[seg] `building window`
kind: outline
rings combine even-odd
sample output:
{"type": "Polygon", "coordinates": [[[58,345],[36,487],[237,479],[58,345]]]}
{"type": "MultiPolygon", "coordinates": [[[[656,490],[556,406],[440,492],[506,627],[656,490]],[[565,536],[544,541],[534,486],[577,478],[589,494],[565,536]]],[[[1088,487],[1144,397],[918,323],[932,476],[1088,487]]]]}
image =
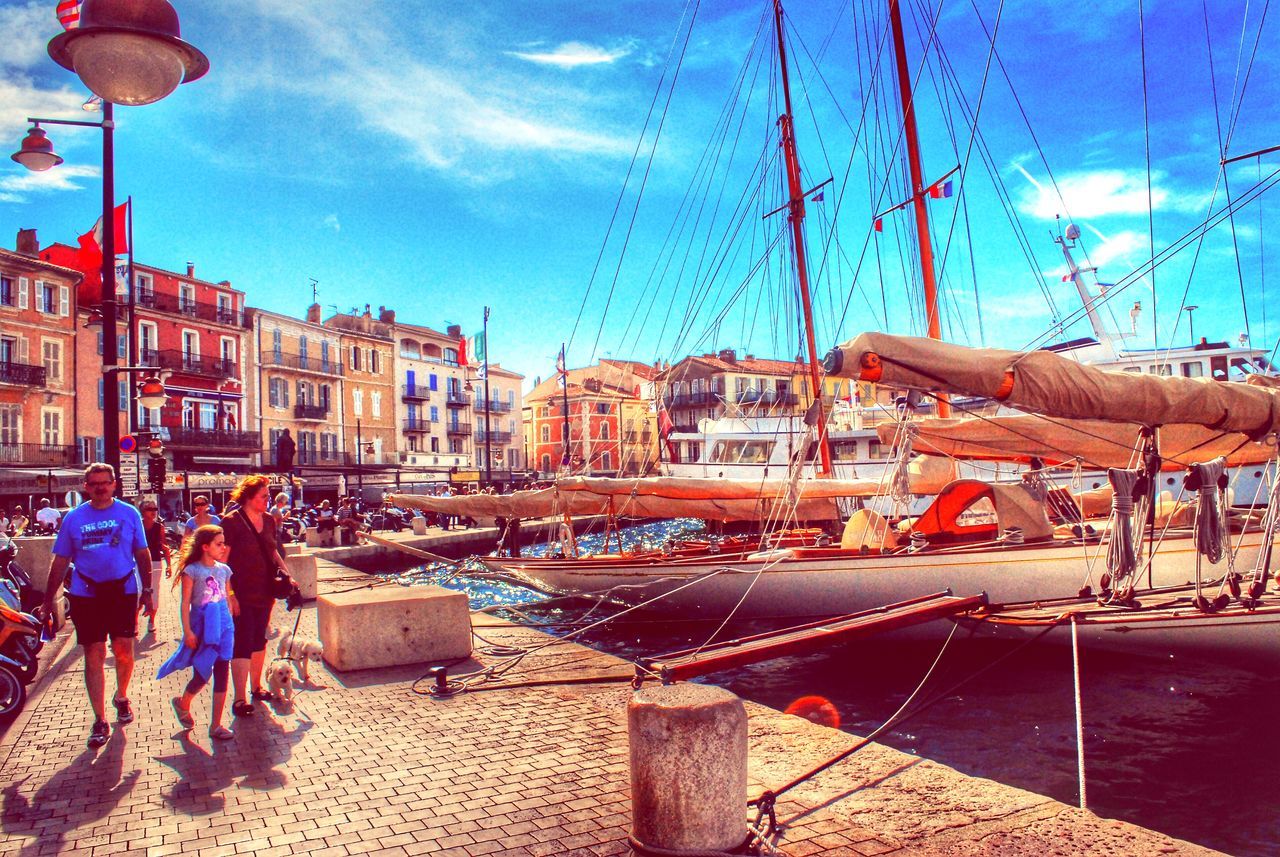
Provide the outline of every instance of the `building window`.
{"type": "Polygon", "coordinates": [[[606,471],[611,470],[611,454],[607,452],[601,456],[601,461],[602,469],[606,471]]]}
{"type": "Polygon", "coordinates": [[[439,411],[438,406],[430,406],[430,417],[432,422],[439,422],[439,411]]]}
{"type": "Polygon", "coordinates": [[[17,338],[6,336],[0,336],[0,363],[16,363],[21,362],[19,359],[19,347],[17,338]]]}
{"type": "Polygon", "coordinates": [[[47,380],[53,382],[60,382],[62,378],[62,346],[60,342],[45,340],[42,344],[42,360],[47,376],[47,380]]]}
{"type": "Polygon", "coordinates": [[[21,406],[15,405],[0,406],[0,446],[16,446],[20,441],[20,426],[22,410],[21,406]]]}
{"type": "Polygon", "coordinates": [[[319,403],[327,413],[330,407],[331,395],[330,385],[326,384],[320,385],[320,396],[319,403]]]}
{"type": "Polygon", "coordinates": [[[195,287],[190,284],[179,284],[179,311],[193,316],[196,312],[195,287]]]}
{"type": "Polygon", "coordinates": [[[224,337],[220,339],[221,345],[221,358],[223,362],[223,368],[228,371],[236,365],[236,342],[234,338],[224,337]]]}
{"type": "Polygon", "coordinates": [[[215,404],[202,402],[198,404],[199,428],[205,430],[215,430],[217,427],[216,423],[217,419],[217,408],[215,404]]]}
{"type": "Polygon", "coordinates": [[[541,443],[550,443],[550,427],[547,425],[543,425],[541,428],[541,443]]]}
{"type": "Polygon", "coordinates": [[[380,373],[380,359],[378,350],[372,347],[369,351],[369,362],[370,372],[376,374],[380,373]]]}
{"type": "Polygon", "coordinates": [[[551,458],[549,454],[543,454],[541,458],[541,471],[548,474],[551,470],[551,458]]]}
{"type": "Polygon", "coordinates": [[[352,400],[353,414],[358,417],[363,415],[363,391],[359,388],[354,388],[352,395],[353,396],[352,400]]]}
{"type": "Polygon", "coordinates": [[[429,391],[438,391],[438,378],[436,374],[429,374],[429,391]]]}
{"type": "Polygon", "coordinates": [[[137,302],[145,306],[152,306],[154,303],[154,297],[153,282],[151,277],[143,274],[137,274],[135,287],[137,302]]]}
{"type": "Polygon", "coordinates": [[[603,415],[608,414],[609,410],[608,403],[597,403],[596,408],[597,413],[603,415]]]}
{"type": "Polygon", "coordinates": [[[230,295],[219,293],[217,296],[217,317],[219,322],[226,324],[234,324],[236,321],[232,299],[230,295]]]}
{"type": "Polygon", "coordinates": [[[457,438],[449,438],[449,452],[452,454],[459,454],[462,452],[461,441],[457,438]]]}
{"type": "Polygon", "coordinates": [[[299,363],[299,368],[304,369],[308,369],[308,341],[306,335],[299,335],[299,351],[298,355],[299,363]]]}
{"type": "Polygon", "coordinates": [[[600,440],[610,440],[610,431],[608,423],[602,423],[600,426],[600,440]]]}
{"type": "Polygon", "coordinates": [[[381,418],[381,393],[376,391],[371,391],[370,396],[371,412],[373,418],[381,418]]]}
{"type": "Polygon", "coordinates": [[[153,323],[140,321],[138,331],[138,339],[139,359],[144,362],[153,358],[158,347],[158,327],[153,323]]]}
{"type": "Polygon", "coordinates": [[[1181,372],[1184,377],[1203,377],[1203,364],[1197,360],[1193,362],[1185,362],[1181,364],[1181,372]]]}
{"type": "Polygon", "coordinates": [[[360,355],[361,351],[358,346],[353,345],[351,348],[351,353],[350,357],[351,367],[353,371],[359,371],[361,368],[361,364],[360,355]]]}
{"type": "Polygon", "coordinates": [[[61,439],[62,415],[60,410],[42,410],[42,444],[46,447],[56,447],[61,445],[61,439]]]}
{"type": "Polygon", "coordinates": [[[434,436],[430,437],[430,451],[433,453],[439,453],[439,438],[434,436]]]}
{"type": "Polygon", "coordinates": [[[13,307],[16,300],[14,282],[11,277],[4,276],[0,276],[0,305],[13,307]]]}
{"type": "Polygon", "coordinates": [[[272,348],[274,356],[277,362],[279,362],[282,351],[282,334],[281,329],[277,328],[272,331],[272,348]]]}
{"type": "Polygon", "coordinates": [[[458,366],[458,351],[454,348],[445,348],[443,351],[443,362],[447,365],[454,366],[458,366]]]}
{"type": "Polygon", "coordinates": [[[58,309],[58,290],[56,285],[41,281],[36,284],[36,309],[40,312],[46,314],[56,314],[58,309]]]}
{"type": "Polygon", "coordinates": [[[199,354],[199,339],[198,334],[192,331],[184,331],[182,334],[182,349],[185,357],[189,360],[193,358],[197,358],[199,354]]]}

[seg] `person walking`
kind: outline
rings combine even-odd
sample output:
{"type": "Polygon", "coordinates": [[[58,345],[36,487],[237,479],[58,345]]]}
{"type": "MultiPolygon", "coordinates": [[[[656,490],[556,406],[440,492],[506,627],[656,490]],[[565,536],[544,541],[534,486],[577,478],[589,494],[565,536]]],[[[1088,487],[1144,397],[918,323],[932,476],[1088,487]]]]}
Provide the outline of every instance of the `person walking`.
{"type": "Polygon", "coordinates": [[[52,548],[53,553],[41,617],[47,621],[54,613],[55,599],[69,564],[75,563],[68,590],[78,642],[85,650],[84,672],[87,694],[95,717],[87,746],[99,749],[111,737],[105,709],[105,677],[106,641],[109,636],[115,658],[116,690],[112,699],[119,725],[131,722],[135,717],[127,694],[134,665],[134,640],[136,636],[139,603],[149,616],[154,613],[153,593],[157,580],[149,573],[144,584],[138,572],[152,568],[141,516],[136,508],[115,498],[116,474],[110,464],[93,463],[84,472],[84,489],[90,500],[68,512],[52,548]]]}
{"type": "Polygon", "coordinates": [[[180,560],[182,589],[181,610],[183,636],[178,649],[158,670],[157,680],[179,669],[192,668],[192,677],[182,694],[171,699],[178,722],[189,730],[195,723],[191,710],[193,700],[213,678],[212,711],[208,736],[220,741],[234,738],[234,732],[222,724],[227,695],[229,664],[234,651],[234,627],[233,612],[238,612],[235,597],[228,587],[232,572],[226,564],[228,547],[221,527],[209,525],[198,528],[180,560]]]}
{"type": "Polygon", "coordinates": [[[251,688],[253,699],[264,700],[271,697],[261,686],[267,636],[271,623],[271,614],[274,603],[274,582],[278,572],[287,575],[287,564],[278,551],[274,520],[267,510],[270,495],[268,477],[260,475],[245,476],[232,491],[232,498],[242,507],[223,519],[222,526],[229,552],[228,562],[232,573],[230,583],[235,599],[231,606],[235,622],[233,655],[231,670],[234,695],[233,712],[238,717],[252,716],[254,707],[246,692],[251,688]]]}
{"type": "Polygon", "coordinates": [[[296,446],[289,429],[285,427],[276,442],[276,464],[279,471],[288,474],[292,474],[293,464],[296,451],[296,446]]]}
{"type": "Polygon", "coordinates": [[[203,495],[196,495],[193,499],[194,514],[184,523],[184,537],[190,537],[200,526],[220,525],[220,518],[213,511],[208,498],[203,495]]]}
{"type": "MultiPolygon", "coordinates": [[[[151,563],[152,580],[159,581],[162,575],[166,578],[171,576],[171,553],[165,537],[165,527],[159,519],[158,505],[155,501],[147,500],[142,503],[140,510],[151,563]]],[[[155,619],[159,606],[159,597],[161,590],[158,586],[153,590],[154,609],[148,617],[147,636],[155,636],[155,619]]]]}

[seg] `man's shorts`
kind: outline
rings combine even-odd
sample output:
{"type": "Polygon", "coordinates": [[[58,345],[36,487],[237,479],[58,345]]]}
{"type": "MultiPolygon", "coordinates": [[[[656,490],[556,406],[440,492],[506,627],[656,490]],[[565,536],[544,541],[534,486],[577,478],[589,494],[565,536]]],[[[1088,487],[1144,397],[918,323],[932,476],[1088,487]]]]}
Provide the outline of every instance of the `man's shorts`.
{"type": "Polygon", "coordinates": [[[75,626],[78,644],[82,646],[105,642],[109,635],[112,639],[133,638],[137,636],[137,623],[140,597],[136,594],[110,593],[87,597],[83,596],[68,596],[71,606],[71,618],[75,626]]]}

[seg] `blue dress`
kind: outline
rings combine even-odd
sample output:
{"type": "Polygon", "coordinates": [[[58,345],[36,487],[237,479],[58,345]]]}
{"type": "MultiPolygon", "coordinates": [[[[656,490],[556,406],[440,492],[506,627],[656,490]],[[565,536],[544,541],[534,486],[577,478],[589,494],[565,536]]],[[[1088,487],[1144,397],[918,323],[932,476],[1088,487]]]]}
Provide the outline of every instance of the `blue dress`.
{"type": "Polygon", "coordinates": [[[210,567],[197,563],[184,568],[183,573],[193,578],[193,595],[190,608],[190,627],[198,642],[194,650],[179,639],[177,651],[160,666],[157,679],[179,670],[192,668],[201,679],[209,680],[217,660],[231,660],[234,643],[234,624],[226,597],[226,584],[231,571],[225,564],[217,563],[210,567]]]}

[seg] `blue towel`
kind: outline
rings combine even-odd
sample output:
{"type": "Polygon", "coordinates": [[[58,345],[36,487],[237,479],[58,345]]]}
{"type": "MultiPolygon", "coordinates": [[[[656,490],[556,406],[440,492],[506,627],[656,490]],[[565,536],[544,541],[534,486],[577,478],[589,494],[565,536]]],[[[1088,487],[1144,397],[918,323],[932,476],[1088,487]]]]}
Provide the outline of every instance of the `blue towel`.
{"type": "Polygon", "coordinates": [[[200,642],[194,650],[186,645],[181,639],[178,643],[178,650],[160,666],[156,678],[158,679],[178,670],[192,668],[201,679],[207,680],[211,677],[214,664],[218,660],[231,660],[234,644],[234,624],[227,604],[224,600],[210,602],[202,607],[193,609],[190,618],[192,631],[200,642]]]}

